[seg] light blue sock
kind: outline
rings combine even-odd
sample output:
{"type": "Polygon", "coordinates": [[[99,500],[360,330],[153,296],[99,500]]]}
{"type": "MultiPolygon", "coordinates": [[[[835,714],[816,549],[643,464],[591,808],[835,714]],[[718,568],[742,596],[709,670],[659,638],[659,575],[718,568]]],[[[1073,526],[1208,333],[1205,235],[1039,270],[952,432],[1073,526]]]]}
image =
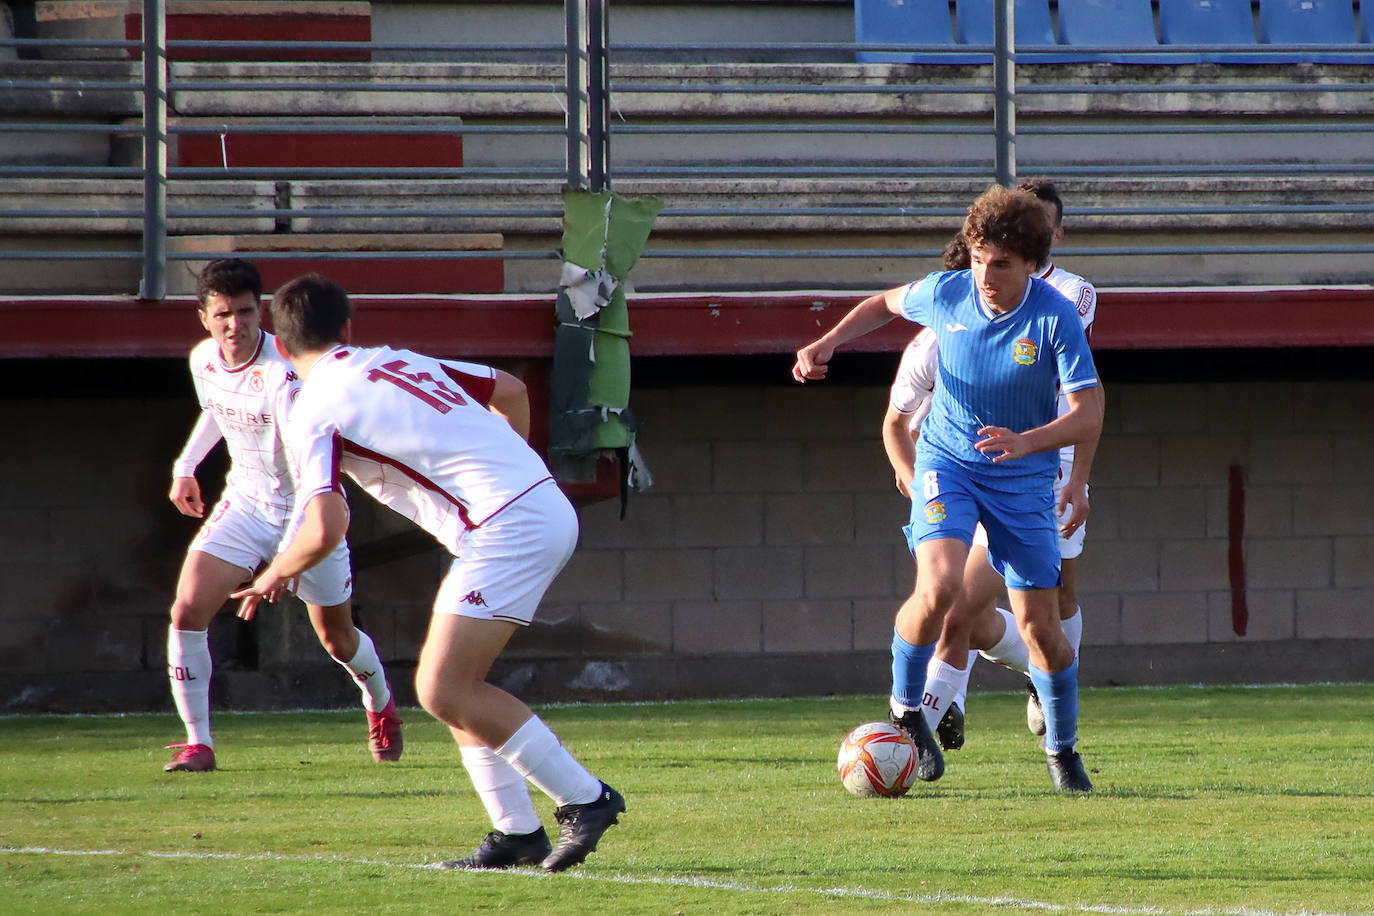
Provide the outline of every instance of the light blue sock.
{"type": "Polygon", "coordinates": [[[1075,744],[1078,715],[1078,663],[1076,659],[1071,666],[1057,673],[1049,674],[1031,664],[1029,675],[1040,699],[1046,725],[1045,742],[1046,750],[1051,753],[1073,748],[1075,744]]]}
{"type": "Polygon", "coordinates": [[[927,667],[935,649],[935,643],[921,646],[912,645],[900,636],[894,628],[892,647],[892,696],[901,704],[913,709],[920,709],[924,697],[927,667]]]}

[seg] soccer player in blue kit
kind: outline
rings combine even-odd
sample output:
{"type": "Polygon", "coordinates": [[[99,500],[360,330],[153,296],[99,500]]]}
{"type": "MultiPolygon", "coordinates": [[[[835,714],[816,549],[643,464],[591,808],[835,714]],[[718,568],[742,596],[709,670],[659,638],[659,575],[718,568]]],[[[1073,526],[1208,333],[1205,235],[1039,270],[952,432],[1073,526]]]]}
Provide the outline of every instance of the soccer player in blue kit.
{"type": "MultiPolygon", "coordinates": [[[[927,667],[946,615],[958,595],[975,525],[981,521],[989,537],[989,560],[1005,580],[1017,624],[1029,648],[1032,678],[1045,712],[1047,765],[1056,789],[1089,792],[1091,784],[1077,751],[1077,662],[1059,624],[1057,602],[1060,573],[1054,485],[1061,447],[1096,442],[1102,428],[1103,400],[1090,350],[1074,305],[1033,273],[1049,254],[1053,231],[1038,200],[1031,194],[993,186],[970,206],[963,230],[972,257],[970,270],[932,273],[922,280],[865,298],[824,335],[798,351],[792,375],[799,382],[824,379],[834,350],[899,316],[935,330],[940,355],[938,383],[917,445],[910,524],[904,529],[917,563],[916,589],[897,611],[893,644],[891,717],[916,741],[919,777],[930,782],[943,775],[943,756],[921,711],[927,667]],[[1061,384],[1069,404],[1068,412],[1056,418],[1056,401],[1061,384]]],[[[1064,529],[1074,531],[1086,520],[1089,467],[1076,467],[1060,498],[1075,508],[1064,529]]]]}

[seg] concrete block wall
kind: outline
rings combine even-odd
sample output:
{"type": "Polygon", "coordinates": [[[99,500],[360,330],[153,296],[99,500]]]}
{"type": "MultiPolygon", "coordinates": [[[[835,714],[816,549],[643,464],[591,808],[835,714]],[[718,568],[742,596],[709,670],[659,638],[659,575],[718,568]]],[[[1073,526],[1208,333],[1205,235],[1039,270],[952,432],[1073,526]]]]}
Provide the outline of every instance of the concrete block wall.
{"type": "MultiPolygon", "coordinates": [[[[1358,471],[1360,448],[1373,440],[1374,383],[1191,383],[1110,386],[1108,419],[1094,474],[1088,544],[1079,576],[1086,621],[1082,672],[1087,684],[1357,679],[1366,677],[1373,639],[1374,490],[1358,471]],[[1233,614],[1232,538],[1244,552],[1243,576],[1236,578],[1247,614],[1242,634],[1233,614]],[[1242,500],[1243,529],[1231,518],[1234,499],[1242,500]]],[[[637,392],[635,409],[649,419],[640,440],[658,485],[631,501],[624,522],[614,504],[585,508],[581,549],[547,599],[563,620],[580,617],[592,632],[612,621],[632,621],[645,653],[677,658],[687,671],[696,655],[735,659],[736,677],[715,688],[748,692],[749,672],[762,679],[786,656],[806,659],[798,690],[825,668],[848,669],[860,689],[883,690],[893,612],[911,588],[915,570],[898,531],[908,507],[895,490],[876,433],[886,389],[836,386],[685,387],[637,392]],[[609,592],[587,587],[619,573],[621,589],[609,592]]],[[[1016,681],[991,665],[975,671],[975,683],[1007,687],[1016,681]]]]}
{"type": "MultiPolygon", "coordinates": [[[[615,501],[582,507],[582,542],[530,628],[519,632],[492,677],[533,700],[877,692],[886,688],[892,615],[912,586],[914,567],[898,531],[908,509],[893,485],[876,432],[887,392],[879,384],[799,386],[778,382],[637,388],[633,406],[647,421],[640,441],[657,485],[630,500],[623,522],[615,501]]],[[[1374,657],[1374,488],[1367,481],[1364,456],[1374,439],[1374,381],[1110,384],[1107,429],[1096,464],[1080,590],[1086,621],[1081,673],[1085,684],[1365,680],[1374,657]],[[1233,466],[1242,468],[1247,628],[1236,633],[1230,561],[1233,466]]],[[[56,397],[0,397],[0,424],[17,433],[0,438],[0,711],[171,709],[164,677],[166,612],[186,545],[197,527],[167,503],[168,467],[195,413],[176,364],[145,390],[106,398],[71,389],[56,397]]],[[[265,611],[251,627],[222,612],[212,631],[215,704],[237,708],[353,705],[356,689],[318,646],[299,604],[265,611]]],[[[446,557],[433,548],[384,561],[360,560],[354,596],[361,622],[377,642],[402,701],[413,702],[411,676],[446,557]]],[[[399,518],[355,494],[351,540],[360,559],[381,540],[410,530],[399,518]]],[[[993,665],[975,668],[974,686],[1014,687],[1016,680],[993,665]]],[[[214,460],[200,476],[209,496],[219,491],[214,460]]]]}

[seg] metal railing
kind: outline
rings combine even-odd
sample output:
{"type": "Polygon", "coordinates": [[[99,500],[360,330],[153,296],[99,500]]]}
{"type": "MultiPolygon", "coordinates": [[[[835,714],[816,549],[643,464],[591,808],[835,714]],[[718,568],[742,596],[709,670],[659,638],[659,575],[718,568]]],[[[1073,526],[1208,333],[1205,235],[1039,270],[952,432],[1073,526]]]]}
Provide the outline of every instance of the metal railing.
{"type": "MultiPolygon", "coordinates": [[[[330,228],[392,234],[387,249],[308,250],[312,259],[556,260],[559,188],[662,193],[665,228],[713,224],[751,239],[728,247],[674,244],[690,227],[647,249],[646,259],[788,260],[937,257],[936,226],[958,224],[969,187],[1033,172],[1081,182],[1119,177],[1268,182],[1280,199],[1284,181],[1317,180],[1334,185],[1374,174],[1374,159],[1325,150],[1246,157],[1241,147],[1319,135],[1327,148],[1364,140],[1374,127],[1368,71],[1343,68],[1232,72],[1202,66],[1167,83],[1097,70],[1055,84],[1032,65],[1041,51],[1016,52],[1010,1],[996,4],[996,42],[988,47],[840,42],[672,44],[612,42],[608,0],[566,0],[563,42],[492,44],[167,40],[165,0],[144,0],[141,41],[11,39],[0,47],[114,54],[141,59],[70,62],[0,80],[0,93],[58,98],[74,113],[66,120],[0,123],[0,136],[74,142],[103,134],[117,153],[106,163],[0,162],[0,182],[78,180],[47,206],[0,206],[11,237],[47,231],[51,239],[38,247],[0,249],[0,263],[72,261],[136,263],[138,295],[158,299],[167,293],[168,264],[233,253],[168,245],[175,236],[231,234],[234,227],[273,238],[280,247],[251,254],[265,260],[299,257],[290,240],[330,228]],[[509,161],[493,155],[450,165],[347,166],[273,165],[177,164],[168,153],[180,141],[218,135],[221,140],[287,133],[298,135],[383,135],[399,146],[420,134],[523,149],[509,161]],[[406,241],[456,227],[498,232],[519,225],[520,245],[492,250],[436,250],[406,241]],[[779,58],[778,65],[655,65],[655,60],[728,59],[733,51],[779,58]],[[1202,154],[1130,158],[1112,152],[1195,140],[1202,154]],[[892,192],[853,190],[859,183],[884,181],[948,190],[896,201],[892,192]],[[1207,117],[1161,110],[1160,99],[1202,100],[1223,112],[1207,117]],[[262,109],[253,96],[267,93],[301,103],[288,119],[262,109]],[[846,63],[872,54],[915,55],[936,65],[846,63]],[[205,50],[219,57],[252,52],[253,64],[183,63],[205,50]],[[312,52],[354,52],[363,62],[301,63],[312,52]],[[1245,100],[1280,96],[1300,102],[1272,114],[1245,100]],[[1139,111],[1144,123],[1095,115],[1093,98],[1117,112],[1139,111]],[[941,54],[963,62],[983,54],[992,66],[939,67],[941,54]],[[1096,157],[1063,154],[1067,143],[1102,149],[1096,157]],[[422,63],[377,63],[388,54],[424,56],[422,63]],[[349,199],[346,185],[384,183],[349,199]],[[849,221],[860,227],[846,234],[823,230],[849,221]],[[298,62],[262,62],[264,50],[298,62]],[[795,186],[759,191],[770,180],[795,186]],[[709,185],[743,183],[715,194],[709,185]]],[[[1267,218],[1374,221],[1372,196],[1334,193],[1321,200],[1260,199],[1163,203],[1070,201],[1074,221],[1135,220],[1137,225],[1267,218]]],[[[1368,231],[1340,239],[1249,236],[1160,244],[1106,241],[1062,253],[1105,256],[1220,255],[1360,256],[1374,252],[1368,231]]],[[[1280,53],[1368,56],[1369,47],[1281,46],[1280,53]]],[[[1101,48],[1116,59],[1159,50],[1101,48]]],[[[1181,56],[1207,49],[1175,46],[1181,56]]]]}

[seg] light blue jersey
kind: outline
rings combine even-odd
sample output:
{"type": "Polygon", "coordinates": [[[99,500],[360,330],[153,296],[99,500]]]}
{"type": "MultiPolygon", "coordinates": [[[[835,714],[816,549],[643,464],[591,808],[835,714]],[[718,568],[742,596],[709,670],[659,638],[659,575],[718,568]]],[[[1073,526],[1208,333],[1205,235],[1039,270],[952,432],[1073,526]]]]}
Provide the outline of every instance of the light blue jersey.
{"type": "Polygon", "coordinates": [[[1055,420],[1059,385],[1068,393],[1098,385],[1095,366],[1076,308],[1047,282],[1031,277],[1020,305],[1000,315],[981,302],[970,270],[932,273],[905,288],[900,308],[904,317],[935,330],[939,355],[939,375],[929,416],[920,429],[917,464],[921,466],[923,451],[936,463],[955,462],[979,479],[1034,476],[1052,479],[1059,466],[1058,450],[1050,450],[999,463],[974,448],[980,427],[1000,425],[1020,434],[1055,420]]]}

